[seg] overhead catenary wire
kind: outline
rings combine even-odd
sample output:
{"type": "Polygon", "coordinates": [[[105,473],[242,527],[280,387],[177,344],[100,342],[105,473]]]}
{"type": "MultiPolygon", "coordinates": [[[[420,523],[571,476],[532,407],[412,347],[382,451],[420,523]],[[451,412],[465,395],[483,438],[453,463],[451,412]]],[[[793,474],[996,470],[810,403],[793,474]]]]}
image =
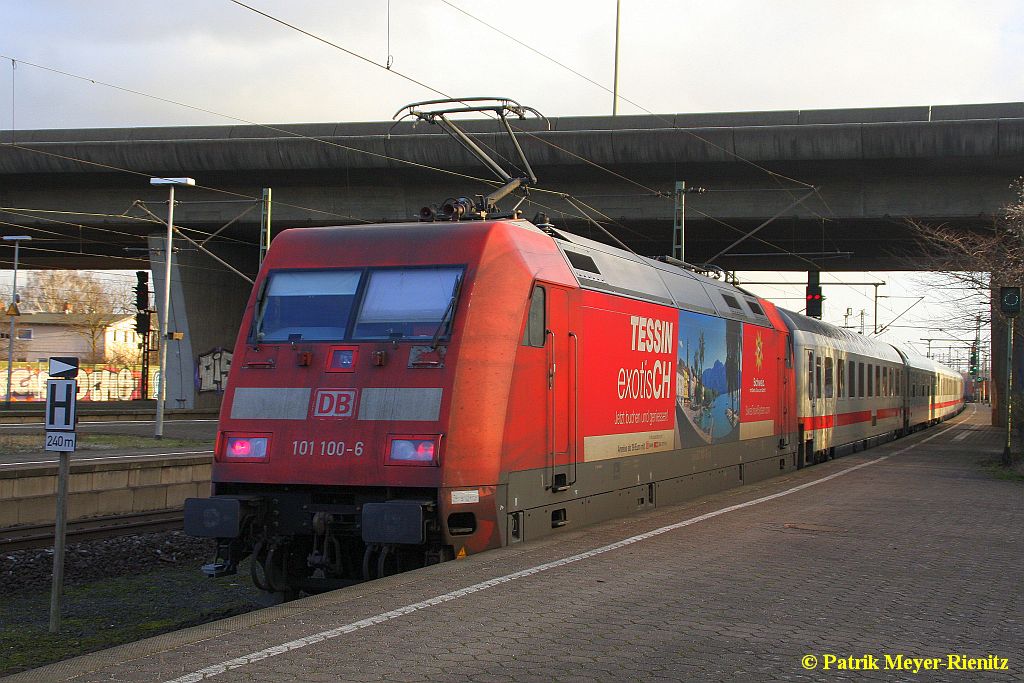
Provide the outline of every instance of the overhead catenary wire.
{"type": "MultiPolygon", "coordinates": [[[[494,181],[381,153],[349,146],[330,140],[293,131],[277,126],[261,123],[241,117],[186,103],[67,71],[62,69],[18,59],[0,53],[0,59],[7,59],[42,70],[135,95],[265,129],[291,137],[315,142],[348,151],[371,156],[393,162],[491,185],[497,184],[494,181]]],[[[146,177],[159,177],[159,174],[136,171],[90,161],[66,155],[61,155],[18,144],[12,139],[6,146],[26,151],[45,154],[66,160],[79,162],[146,177]]],[[[278,205],[349,219],[359,222],[371,222],[356,217],[320,209],[276,201],[278,205]]],[[[258,201],[259,197],[209,186],[197,185],[199,188],[258,201]]],[[[338,45],[338,49],[348,51],[338,45]]],[[[391,73],[400,74],[392,69],[391,73]]]]}
{"type": "MultiPolygon", "coordinates": [[[[500,29],[447,0],[440,0],[445,4],[481,24],[545,59],[593,84],[618,98],[631,104],[648,114],[666,123],[673,129],[682,131],[701,141],[705,144],[767,173],[779,186],[777,190],[785,191],[794,199],[790,188],[782,187],[779,179],[785,179],[811,189],[830,215],[836,216],[817,186],[777,173],[742,156],[727,148],[713,142],[689,129],[679,127],[672,121],[623,96],[600,83],[500,29]]],[[[671,193],[645,188],[663,198],[671,198],[671,193]]],[[[805,204],[806,208],[824,221],[828,220],[805,204]]],[[[547,141],[552,147],[561,148],[547,141]]],[[[536,138],[532,133],[524,132],[530,136],[536,138]]],[[[629,182],[634,181],[622,177],[629,182]]],[[[603,169],[613,173],[610,169],[603,169]]],[[[567,150],[561,150],[571,154],[567,150]]]]}
{"type": "MultiPolygon", "coordinates": [[[[393,69],[388,68],[389,65],[383,65],[356,52],[286,21],[278,18],[254,7],[238,0],[230,0],[235,4],[248,10],[256,13],[270,20],[278,23],[320,42],[379,68],[382,68],[410,82],[447,97],[446,93],[425,83],[393,69]]],[[[324,143],[331,144],[358,152],[372,154],[378,156],[388,157],[388,155],[382,155],[355,148],[351,148],[318,138],[310,136],[306,136],[272,126],[268,126],[244,119],[227,115],[204,108],[185,104],[166,98],[152,95],[133,89],[102,82],[95,79],[85,77],[62,70],[35,64],[29,63],[29,65],[55,72],[68,76],[111,87],[127,92],[152,98],[161,101],[187,107],[196,110],[205,112],[243,122],[252,125],[259,126],[273,130],[277,130],[286,134],[302,137],[324,143]]],[[[526,134],[543,142],[579,160],[616,176],[624,181],[632,183],[656,196],[666,197],[669,194],[645,185],[605,167],[560,146],[542,139],[530,132],[526,132],[526,134]]],[[[715,147],[719,148],[735,157],[735,158],[747,161],[740,156],[713,143],[690,131],[685,131],[715,147]]],[[[761,169],[769,173],[777,181],[777,177],[785,177],[765,169],[761,169]]],[[[489,182],[484,179],[468,176],[468,178],[480,182],[489,182]]],[[[467,177],[466,174],[460,174],[440,169],[432,169],[467,177]]],[[[395,159],[396,161],[418,165],[416,162],[409,162],[405,160],[395,159]]],[[[801,185],[809,185],[793,179],[786,178],[801,185]]],[[[14,63],[15,59],[9,57],[14,63]]],[[[771,246],[778,248],[776,244],[771,246]]],[[[151,174],[140,174],[141,175],[153,175],[151,174]]],[[[88,163],[97,163],[95,162],[85,162],[88,163]]],[[[665,121],[664,117],[660,117],[665,121]]],[[[354,218],[350,216],[347,218],[354,218]]]]}
{"type": "MultiPolygon", "coordinates": [[[[85,230],[96,231],[118,235],[139,240],[146,241],[147,237],[137,234],[111,229],[54,219],[43,216],[31,215],[38,210],[34,209],[12,208],[0,207],[0,213],[8,213],[25,218],[31,218],[38,221],[49,222],[85,230]]],[[[155,225],[164,225],[163,221],[152,218],[143,218],[125,215],[85,213],[80,215],[94,216],[107,215],[116,218],[125,218],[155,225]]],[[[48,231],[42,228],[24,225],[17,225],[21,228],[30,231],[38,231],[62,237],[66,240],[76,238],[53,231],[48,231]]],[[[235,242],[255,247],[255,242],[240,239],[228,236],[216,236],[221,240],[235,242]]],[[[95,244],[111,244],[113,243],[84,237],[79,234],[77,240],[95,244]]],[[[195,228],[183,228],[177,226],[181,229],[212,237],[217,235],[195,228]]],[[[41,212],[53,214],[64,214],[79,215],[77,212],[72,212],[48,210],[41,212]]],[[[1,222],[0,224],[16,225],[1,222]]]]}
{"type": "MultiPolygon", "coordinates": [[[[22,62],[31,66],[63,75],[138,95],[220,116],[252,125],[310,140],[327,144],[348,150],[432,170],[491,185],[498,185],[495,181],[418,163],[387,155],[342,145],[315,137],[307,136],[276,127],[225,114],[164,98],[114,84],[108,83],[55,68],[28,62],[22,62]]],[[[103,163],[23,146],[12,142],[9,146],[27,151],[115,171],[123,172],[149,178],[155,174],[133,170],[103,163]]],[[[654,195],[661,195],[659,191],[629,179],[560,147],[551,143],[547,143],[598,168],[602,169],[638,186],[654,195]]],[[[197,184],[199,188],[255,200],[258,199],[245,194],[197,184]]],[[[276,203],[301,209],[315,211],[315,209],[277,202],[276,203]]],[[[363,222],[371,222],[349,216],[341,216],[363,222]]],[[[441,91],[430,88],[435,93],[447,95],[441,91]]],[[[554,194],[565,194],[552,190],[548,191],[554,194]]],[[[588,216],[583,216],[583,220],[591,220],[588,216]]],[[[11,58],[0,54],[0,58],[11,58]]],[[[351,51],[338,47],[347,53],[351,51]]],[[[391,73],[401,74],[393,69],[391,73]]],[[[295,28],[306,35],[304,30],[295,28]]],[[[372,60],[360,57],[372,63],[372,60]]],[[[533,188],[540,191],[544,188],[533,188]]]]}
{"type": "MultiPolygon", "coordinates": [[[[233,3],[248,10],[324,44],[341,51],[362,61],[391,73],[413,84],[417,85],[446,98],[452,98],[451,94],[373,60],[314,33],[238,0],[228,0],[233,3]]],[[[623,180],[634,184],[660,197],[664,193],[644,185],[572,152],[542,139],[530,132],[519,130],[525,134],[568,154],[579,160],[613,174],[623,180]]],[[[794,181],[809,187],[811,185],[794,181]]]]}
{"type": "MultiPolygon", "coordinates": [[[[252,125],[264,127],[273,130],[291,134],[291,132],[274,126],[268,126],[217,112],[203,108],[197,107],[161,97],[152,95],[132,89],[107,83],[50,67],[25,62],[31,66],[61,74],[66,76],[86,80],[90,82],[121,90],[142,96],[151,97],[158,100],[222,116],[247,123],[252,125]]],[[[548,141],[544,141],[549,145],[562,151],[584,162],[603,170],[616,176],[623,180],[634,184],[655,196],[662,196],[664,193],[637,182],[591,161],[585,158],[548,141]]],[[[118,170],[146,177],[152,177],[152,174],[140,172],[91,161],[43,151],[27,148],[28,150],[79,162],[102,167],[112,170],[118,170]]],[[[340,146],[353,151],[362,152],[377,156],[384,156],[390,159],[398,161],[405,161],[398,158],[387,155],[381,155],[356,148],[350,148],[346,146],[340,146]]],[[[256,198],[239,193],[232,192],[216,188],[206,187],[206,189],[222,192],[255,200],[256,198]]],[[[464,177],[485,183],[494,184],[493,181],[457,173],[451,172],[456,175],[464,177]]],[[[325,142],[339,146],[334,143],[317,138],[295,134],[301,137],[320,142],[325,142]]],[[[280,22],[305,34],[310,34],[308,32],[293,26],[284,22],[280,22]]],[[[365,222],[369,222],[362,219],[356,219],[350,216],[342,216],[344,217],[365,222]]],[[[352,52],[337,45],[337,47],[347,53],[352,52]]],[[[441,91],[431,88],[431,90],[440,94],[446,94],[441,91]]],[[[307,207],[295,207],[307,210],[314,210],[307,207]]],[[[372,60],[369,60],[360,56],[360,58],[375,64],[372,60]]],[[[443,169],[432,169],[444,172],[450,172],[443,169]]],[[[240,5],[249,8],[243,3],[235,3],[240,5]]],[[[259,13],[265,16],[270,16],[256,10],[259,13]]],[[[335,45],[329,41],[324,41],[333,46],[335,45]]],[[[592,220],[585,216],[583,220],[592,220]]],[[[556,194],[564,194],[559,192],[551,191],[556,194]]],[[[403,77],[405,75],[392,71],[403,77]]],[[[406,162],[417,165],[416,162],[406,162]]],[[[277,203],[287,205],[280,202],[277,203]]],[[[14,145],[16,147],[22,146],[14,145]]]]}
{"type": "MultiPolygon", "coordinates": [[[[57,153],[9,142],[5,147],[18,149],[31,153],[58,158],[63,160],[101,168],[108,170],[126,173],[145,178],[162,177],[159,173],[144,172],[71,156],[57,153]]],[[[196,183],[195,187],[209,191],[245,198],[254,201],[261,201],[261,198],[238,192],[196,183]]],[[[289,204],[282,202],[275,203],[297,209],[326,214],[365,223],[370,221],[346,215],[313,208],[289,204]]]]}
{"type": "MultiPolygon", "coordinates": [[[[32,215],[36,210],[15,208],[0,207],[0,213],[4,213],[25,218],[30,218],[39,221],[72,227],[76,227],[80,229],[91,230],[118,235],[135,239],[145,239],[144,237],[136,234],[107,228],[95,227],[77,223],[50,218],[46,216],[40,216],[32,215]]],[[[67,238],[68,236],[55,231],[49,231],[42,228],[25,226],[25,229],[39,231],[67,238]]],[[[102,243],[88,238],[78,237],[87,241],[102,243]]],[[[44,213],[59,213],[52,211],[47,211],[44,213]]],[[[147,219],[146,223],[153,223],[147,219]]]]}
{"type": "MultiPolygon", "coordinates": [[[[701,136],[688,129],[680,128],[673,122],[663,116],[624,96],[620,93],[613,93],[613,90],[593,79],[559,61],[456,5],[448,0],[439,0],[444,4],[503,36],[548,61],[564,69],[596,86],[610,94],[616,94],[619,99],[668,124],[674,129],[687,133],[707,145],[745,163],[749,164],[771,176],[787,180],[810,189],[813,185],[784,175],[771,170],[701,136]]],[[[237,0],[231,0],[237,4],[237,0]]]]}
{"type": "MultiPolygon", "coordinates": [[[[382,68],[406,80],[447,98],[451,98],[450,94],[393,69],[389,69],[377,62],[329,40],[238,0],[228,0],[231,2],[320,42],[340,50],[378,68],[382,68]]],[[[518,132],[571,156],[584,163],[596,168],[643,189],[658,197],[672,198],[672,193],[661,191],[634,180],[547,140],[531,132],[515,127],[518,132]]],[[[689,130],[676,127],[672,122],[668,122],[672,128],[685,132],[720,150],[737,159],[753,165],[768,174],[776,183],[781,178],[788,180],[810,189],[815,186],[773,172],[724,148],[689,130]]],[[[649,113],[665,121],[668,120],[645,109],[649,113]]],[[[791,252],[769,243],[772,247],[779,248],[787,253],[791,252]]],[[[554,190],[547,190],[555,194],[565,194],[554,190]]],[[[533,187],[534,190],[540,190],[545,188],[533,187]]]]}
{"type": "MultiPolygon", "coordinates": [[[[94,257],[102,259],[113,259],[121,261],[128,261],[142,264],[142,267],[134,266],[138,270],[150,270],[150,258],[142,257],[136,257],[80,251],[29,246],[33,243],[24,243],[19,247],[23,251],[35,251],[52,254],[85,257],[94,257]]],[[[212,268],[198,265],[178,263],[176,267],[214,272],[222,272],[223,268],[212,268]]],[[[26,226],[6,224],[26,230],[26,226]]]]}

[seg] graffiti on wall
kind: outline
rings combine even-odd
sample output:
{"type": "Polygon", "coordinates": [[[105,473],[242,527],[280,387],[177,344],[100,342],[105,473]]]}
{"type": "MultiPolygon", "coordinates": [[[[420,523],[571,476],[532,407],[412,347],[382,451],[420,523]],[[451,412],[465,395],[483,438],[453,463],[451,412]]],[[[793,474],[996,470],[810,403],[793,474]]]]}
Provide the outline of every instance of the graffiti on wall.
{"type": "MultiPolygon", "coordinates": [[[[87,364],[79,367],[77,401],[122,401],[149,398],[141,396],[141,366],[110,364],[87,364]]],[[[11,400],[20,402],[45,401],[46,395],[46,381],[49,377],[47,363],[14,363],[11,373],[11,400]]],[[[3,396],[7,396],[7,363],[0,363],[0,390],[3,396]]],[[[155,392],[159,382],[159,371],[151,367],[149,385],[151,392],[155,392]]]]}
{"type": "Polygon", "coordinates": [[[222,392],[226,389],[228,375],[230,368],[232,356],[231,352],[221,348],[216,348],[198,357],[197,361],[195,381],[197,392],[222,392]]]}

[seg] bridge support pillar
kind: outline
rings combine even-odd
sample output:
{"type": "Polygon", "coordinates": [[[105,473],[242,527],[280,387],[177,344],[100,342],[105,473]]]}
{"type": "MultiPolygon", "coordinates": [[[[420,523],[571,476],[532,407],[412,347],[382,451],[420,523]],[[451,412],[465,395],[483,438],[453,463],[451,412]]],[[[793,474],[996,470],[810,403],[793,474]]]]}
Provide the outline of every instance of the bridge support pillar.
{"type": "MultiPolygon", "coordinates": [[[[251,289],[251,284],[183,239],[175,240],[171,282],[170,331],[183,333],[183,340],[160,340],[168,344],[166,409],[219,409],[225,387],[233,349],[240,326],[243,311],[251,289]]],[[[149,236],[150,258],[158,309],[162,306],[164,248],[165,234],[155,233],[149,236]]],[[[254,247],[250,255],[234,247],[230,250],[217,249],[218,255],[242,271],[254,275],[257,269],[258,252],[254,247]]]]}

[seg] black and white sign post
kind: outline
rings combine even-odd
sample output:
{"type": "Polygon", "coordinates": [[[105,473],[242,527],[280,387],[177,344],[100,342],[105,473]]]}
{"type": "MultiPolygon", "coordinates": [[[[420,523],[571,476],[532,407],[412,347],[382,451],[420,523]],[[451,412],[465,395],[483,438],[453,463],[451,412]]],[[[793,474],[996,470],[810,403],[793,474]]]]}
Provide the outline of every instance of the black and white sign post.
{"type": "Polygon", "coordinates": [[[47,380],[47,395],[45,417],[45,450],[59,452],[59,458],[55,527],[53,571],[49,627],[50,633],[57,633],[60,628],[66,531],[68,486],[69,482],[70,454],[76,447],[76,407],[78,358],[50,357],[49,374],[51,378],[47,380]]]}

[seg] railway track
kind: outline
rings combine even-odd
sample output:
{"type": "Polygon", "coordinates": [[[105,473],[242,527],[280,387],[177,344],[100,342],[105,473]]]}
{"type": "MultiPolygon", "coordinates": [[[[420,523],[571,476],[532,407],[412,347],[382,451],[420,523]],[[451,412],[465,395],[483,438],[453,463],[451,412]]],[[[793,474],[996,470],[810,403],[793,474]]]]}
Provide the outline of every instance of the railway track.
{"type": "MultiPolygon", "coordinates": [[[[67,543],[73,543],[129,535],[181,529],[183,524],[183,514],[181,509],[174,509],[94,518],[67,522],[67,543]]],[[[52,547],[54,536],[54,524],[39,524],[4,528],[0,529],[0,553],[20,550],[52,547]]]]}

